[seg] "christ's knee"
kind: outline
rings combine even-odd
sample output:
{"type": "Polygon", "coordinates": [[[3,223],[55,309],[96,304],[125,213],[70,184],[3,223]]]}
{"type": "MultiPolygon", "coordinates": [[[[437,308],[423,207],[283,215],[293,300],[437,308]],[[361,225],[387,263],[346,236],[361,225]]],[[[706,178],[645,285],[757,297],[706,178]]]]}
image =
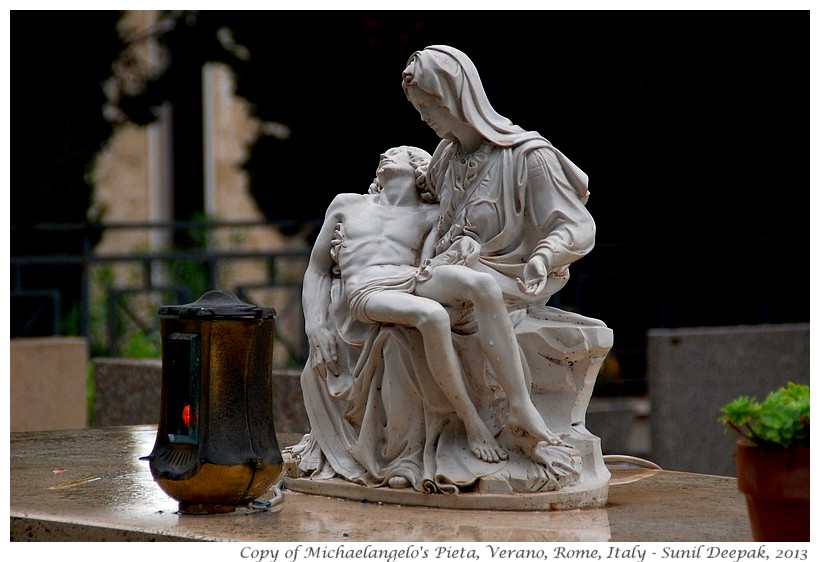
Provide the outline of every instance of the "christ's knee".
{"type": "Polygon", "coordinates": [[[484,308],[504,308],[503,294],[499,285],[495,279],[490,275],[485,273],[477,273],[471,280],[469,288],[470,299],[476,306],[484,308]]]}
{"type": "Polygon", "coordinates": [[[450,317],[441,305],[437,305],[428,307],[418,316],[416,326],[423,336],[444,337],[449,337],[450,327],[450,317]]]}

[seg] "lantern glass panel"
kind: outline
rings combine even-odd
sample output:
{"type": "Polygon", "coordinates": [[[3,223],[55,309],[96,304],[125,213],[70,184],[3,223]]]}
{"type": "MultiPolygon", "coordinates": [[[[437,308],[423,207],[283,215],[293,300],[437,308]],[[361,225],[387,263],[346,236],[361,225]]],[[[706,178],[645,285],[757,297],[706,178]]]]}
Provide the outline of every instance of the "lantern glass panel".
{"type": "Polygon", "coordinates": [[[194,444],[198,443],[199,427],[200,365],[200,337],[198,333],[172,333],[166,342],[165,359],[169,361],[168,372],[173,374],[167,385],[166,418],[166,427],[168,438],[171,443],[179,443],[194,444]]]}

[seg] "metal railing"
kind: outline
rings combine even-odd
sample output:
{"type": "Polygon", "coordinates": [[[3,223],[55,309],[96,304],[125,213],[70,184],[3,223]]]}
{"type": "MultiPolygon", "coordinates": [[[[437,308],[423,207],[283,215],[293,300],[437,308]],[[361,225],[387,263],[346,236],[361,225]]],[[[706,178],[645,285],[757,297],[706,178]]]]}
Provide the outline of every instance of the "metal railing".
{"type": "MultiPolygon", "coordinates": [[[[641,394],[645,389],[645,334],[650,328],[792,322],[808,322],[808,238],[783,240],[765,239],[740,241],[715,240],[672,244],[598,244],[591,254],[573,265],[569,284],[549,302],[556,307],[604,320],[616,332],[611,365],[614,394],[641,394]]],[[[147,334],[157,329],[156,311],[159,304],[186,303],[197,299],[204,290],[230,290],[244,301],[277,309],[277,333],[284,350],[278,360],[302,365],[307,356],[301,305],[301,281],[310,253],[309,243],[304,248],[257,251],[211,247],[109,254],[94,253],[91,242],[108,230],[165,231],[171,240],[173,233],[197,229],[212,233],[223,228],[297,228],[302,223],[254,221],[240,222],[198,221],[194,222],[43,226],[38,228],[57,233],[72,230],[83,233],[82,252],[72,255],[12,256],[11,261],[11,299],[40,299],[54,316],[47,322],[55,335],[61,333],[60,310],[68,300],[59,283],[27,285],[25,272],[31,268],[49,268],[51,278],[59,277],[61,268],[79,273],[79,316],[76,333],[87,337],[105,331],[104,354],[121,355],[126,323],[147,334]],[[257,280],[226,286],[219,279],[220,271],[240,260],[256,260],[257,280]],[[126,265],[141,272],[138,282],[111,282],[107,286],[92,277],[96,269],[126,265]],[[183,263],[200,265],[201,287],[195,290],[167,274],[170,266],[183,263]],[[128,303],[152,294],[157,306],[137,311],[128,303]],[[105,301],[105,309],[94,319],[95,300],[105,301]],[[261,293],[274,294],[274,302],[258,302],[261,293]],[[287,329],[279,330],[280,322],[288,322],[287,329]]],[[[48,317],[49,311],[40,310],[37,314],[48,317]]],[[[317,226],[319,221],[309,221],[306,226],[317,226]]]]}
{"type": "MultiPolygon", "coordinates": [[[[281,274],[283,270],[291,269],[303,270],[309,257],[310,248],[276,249],[269,251],[244,250],[240,248],[222,249],[208,247],[100,254],[92,250],[92,240],[99,239],[104,231],[165,232],[169,241],[173,239],[173,233],[198,229],[212,234],[219,229],[289,228],[296,224],[291,221],[272,222],[268,221],[197,221],[192,222],[140,223],[112,223],[101,225],[37,225],[36,230],[57,236],[67,232],[81,236],[82,250],[77,254],[12,256],[10,260],[11,276],[11,300],[24,299],[40,301],[41,306],[34,306],[32,314],[41,317],[16,322],[22,327],[15,336],[27,336],[25,325],[35,323],[42,329],[44,316],[51,316],[48,324],[52,333],[57,336],[63,332],[63,306],[69,299],[65,293],[72,292],[78,296],[76,335],[91,337],[95,327],[92,323],[102,324],[99,319],[92,319],[94,308],[105,310],[105,353],[113,356],[121,353],[123,343],[117,339],[123,331],[120,324],[129,317],[144,333],[156,331],[158,324],[155,314],[141,317],[128,305],[129,300],[153,295],[155,299],[166,299],[162,304],[180,304],[195,301],[206,290],[228,290],[250,303],[254,290],[288,290],[291,296],[283,305],[275,306],[278,317],[280,308],[298,308],[301,315],[301,278],[281,274]],[[256,279],[252,282],[240,282],[225,287],[218,277],[231,263],[255,261],[256,279]],[[93,277],[96,269],[127,267],[132,270],[131,280],[125,283],[115,280],[106,284],[93,277]],[[198,291],[178,275],[170,273],[173,265],[188,264],[196,267],[201,277],[198,291]],[[57,280],[52,287],[46,287],[41,274],[34,287],[32,272],[49,272],[47,276],[57,280]],[[66,275],[75,276],[70,279],[61,279],[66,275]]],[[[302,343],[287,342],[297,355],[303,354],[302,343]]],[[[12,235],[23,235],[33,229],[12,229],[12,235]]]]}

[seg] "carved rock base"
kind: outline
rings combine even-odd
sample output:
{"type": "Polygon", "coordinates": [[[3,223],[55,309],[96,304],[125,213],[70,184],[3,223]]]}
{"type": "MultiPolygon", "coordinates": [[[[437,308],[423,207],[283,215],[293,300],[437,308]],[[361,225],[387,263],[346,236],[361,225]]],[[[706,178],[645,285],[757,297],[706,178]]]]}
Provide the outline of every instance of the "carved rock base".
{"type": "Polygon", "coordinates": [[[285,453],[285,470],[284,487],[297,492],[368,502],[457,509],[501,510],[514,511],[558,511],[605,506],[608,498],[610,475],[602,460],[600,453],[600,440],[582,430],[565,440],[578,450],[585,462],[584,471],[585,476],[579,484],[554,491],[531,493],[511,492],[507,489],[512,485],[504,476],[504,463],[499,463],[498,478],[491,475],[484,476],[478,483],[475,491],[463,492],[456,494],[422,493],[410,488],[369,487],[349,482],[339,477],[327,479],[312,479],[301,474],[298,468],[298,458],[291,458],[285,453]]]}
{"type": "Polygon", "coordinates": [[[423,494],[411,489],[394,489],[385,487],[371,488],[351,483],[338,478],[327,480],[315,480],[285,477],[285,488],[303,493],[376,503],[388,503],[405,505],[462,509],[541,511],[553,511],[605,506],[607,501],[609,482],[597,485],[579,486],[559,491],[525,494],[499,494],[476,492],[453,494],[423,494]]]}

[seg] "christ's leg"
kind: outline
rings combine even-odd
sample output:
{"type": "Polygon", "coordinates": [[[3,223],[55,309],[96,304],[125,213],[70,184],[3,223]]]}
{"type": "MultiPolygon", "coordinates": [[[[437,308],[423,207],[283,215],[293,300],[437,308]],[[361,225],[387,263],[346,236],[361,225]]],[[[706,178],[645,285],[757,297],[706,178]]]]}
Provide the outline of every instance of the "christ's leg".
{"type": "Polygon", "coordinates": [[[366,311],[369,318],[379,321],[414,327],[418,329],[422,336],[426,361],[437,384],[447,397],[464,425],[469,446],[473,455],[486,462],[498,462],[507,458],[507,452],[501,447],[478,414],[465,385],[461,364],[453,346],[449,316],[440,304],[430,299],[399,292],[386,291],[371,296],[367,303],[366,311]]]}
{"type": "Polygon", "coordinates": [[[541,455],[536,454],[540,443],[557,446],[562,440],[551,431],[532,402],[514,330],[499,285],[491,275],[460,266],[440,266],[434,269],[431,279],[420,285],[417,294],[423,294],[446,304],[470,299],[475,308],[481,345],[497,376],[508,398],[510,409],[507,424],[507,429],[518,445],[537,461],[541,455]]]}

